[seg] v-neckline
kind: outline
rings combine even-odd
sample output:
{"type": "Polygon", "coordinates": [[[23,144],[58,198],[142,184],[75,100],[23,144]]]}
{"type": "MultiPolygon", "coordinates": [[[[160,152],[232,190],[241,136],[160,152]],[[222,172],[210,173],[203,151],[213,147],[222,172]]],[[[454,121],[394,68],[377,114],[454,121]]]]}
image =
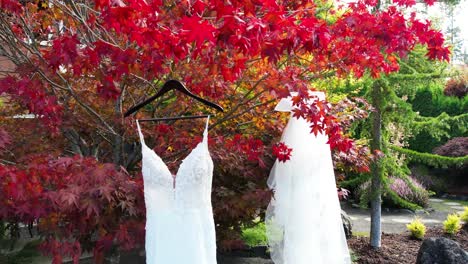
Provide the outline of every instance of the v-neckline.
{"type": "Polygon", "coordinates": [[[176,181],[178,177],[181,168],[185,161],[193,154],[194,150],[198,148],[202,143],[207,144],[208,139],[207,139],[209,116],[208,116],[203,135],[202,141],[198,143],[182,161],[179,165],[177,169],[176,174],[172,174],[172,173],[166,163],[162,159],[160,155],[159,155],[151,148],[145,143],[144,136],[141,130],[138,120],[136,120],[137,126],[138,131],[141,143],[141,145],[148,149],[153,155],[157,157],[164,166],[168,174],[172,181],[172,184],[173,190],[176,190],[176,181]]]}
{"type": "Polygon", "coordinates": [[[153,149],[148,146],[147,146],[145,142],[142,142],[142,145],[146,148],[158,158],[164,166],[169,174],[169,176],[175,180],[177,177],[184,162],[191,156],[195,149],[197,149],[200,145],[200,144],[204,143],[204,139],[196,145],[184,159],[182,159],[182,161],[179,165],[176,171],[176,175],[172,173],[164,160],[162,160],[161,156],[156,153],[153,149]]]}

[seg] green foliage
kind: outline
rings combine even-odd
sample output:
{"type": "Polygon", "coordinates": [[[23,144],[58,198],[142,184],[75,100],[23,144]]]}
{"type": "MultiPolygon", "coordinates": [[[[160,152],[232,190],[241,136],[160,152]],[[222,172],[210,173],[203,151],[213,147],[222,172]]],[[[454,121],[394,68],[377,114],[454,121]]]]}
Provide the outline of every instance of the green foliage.
{"type": "Polygon", "coordinates": [[[400,178],[396,177],[389,177],[390,182],[389,183],[388,192],[394,192],[401,198],[408,202],[412,203],[421,207],[427,207],[429,203],[429,192],[415,179],[410,176],[405,176],[400,178]]]}
{"type": "Polygon", "coordinates": [[[414,211],[415,211],[422,208],[422,207],[414,203],[408,201],[399,196],[396,192],[390,189],[386,189],[385,196],[385,198],[395,204],[396,206],[414,211]]]}
{"type": "MultiPolygon", "coordinates": [[[[373,107],[380,110],[382,118],[381,150],[385,156],[379,160],[379,166],[382,170],[383,202],[388,205],[414,210],[426,206],[429,194],[423,187],[419,188],[412,183],[410,175],[412,174],[407,165],[411,162],[426,164],[439,168],[454,167],[458,168],[467,162],[467,158],[453,158],[418,152],[413,150],[421,150],[428,152],[455,135],[461,135],[466,134],[468,125],[468,98],[452,98],[444,95],[445,78],[454,74],[445,70],[448,64],[430,61],[423,57],[427,51],[423,47],[418,47],[404,59],[399,60],[401,68],[399,72],[379,79],[364,78],[358,81],[351,79],[334,82],[339,88],[333,87],[333,91],[348,92],[352,97],[351,91],[357,92],[371,102],[373,107]],[[381,87],[377,94],[372,93],[374,85],[381,87]],[[399,183],[395,187],[395,181],[390,181],[389,177],[397,178],[399,183]],[[415,141],[420,148],[414,149],[415,141]],[[409,199],[409,195],[404,194],[409,194],[417,199],[409,199]],[[405,149],[409,145],[412,150],[405,149]]],[[[371,198],[368,174],[352,175],[340,185],[352,190],[362,207],[367,207],[371,198]]],[[[355,122],[353,129],[353,136],[365,140],[372,138],[372,131],[371,118],[362,122],[355,122]]]]}
{"type": "Polygon", "coordinates": [[[413,131],[417,133],[424,132],[428,132],[433,138],[439,139],[443,137],[449,138],[465,135],[468,130],[468,113],[461,114],[456,116],[450,116],[445,112],[436,117],[429,117],[417,116],[413,122],[414,126],[413,131]]]}
{"type": "Polygon", "coordinates": [[[362,208],[368,208],[368,206],[370,202],[370,180],[368,180],[360,185],[355,189],[354,190],[354,194],[355,198],[359,201],[359,206],[362,208]]]}
{"type": "Polygon", "coordinates": [[[468,206],[466,206],[465,205],[464,210],[461,214],[460,216],[461,220],[465,222],[465,224],[468,224],[468,206]]]}
{"type": "Polygon", "coordinates": [[[453,235],[459,232],[461,228],[461,218],[456,214],[450,214],[446,217],[448,218],[443,222],[443,230],[448,234],[453,235]]]}
{"type": "Polygon", "coordinates": [[[352,249],[348,250],[350,251],[350,254],[352,263],[357,263],[359,259],[359,257],[352,249]]]}
{"type": "Polygon", "coordinates": [[[368,237],[370,236],[370,232],[366,231],[353,231],[352,234],[353,232],[353,236],[358,237],[368,237]]]}
{"type": "Polygon", "coordinates": [[[5,238],[6,232],[7,230],[6,225],[4,221],[0,220],[0,239],[1,239],[5,238]]]}
{"type": "Polygon", "coordinates": [[[248,228],[243,229],[242,232],[242,238],[245,243],[246,244],[251,247],[261,245],[267,245],[266,228],[265,223],[261,222],[260,222],[255,225],[255,226],[248,228]]]}
{"type": "Polygon", "coordinates": [[[407,228],[410,232],[412,237],[418,239],[423,239],[425,235],[426,231],[426,227],[421,221],[419,218],[415,218],[411,223],[407,225],[407,228]]]}
{"type": "MultiPolygon", "coordinates": [[[[401,66],[399,73],[388,76],[396,94],[396,98],[391,98],[396,108],[401,109],[405,109],[403,114],[399,109],[398,113],[390,113],[389,116],[393,115],[393,121],[401,123],[406,129],[407,141],[410,149],[422,152],[430,152],[436,147],[446,142],[449,138],[462,136],[466,134],[466,129],[468,126],[468,117],[466,114],[468,110],[468,97],[462,98],[451,97],[444,94],[445,83],[446,83],[445,77],[460,75],[459,73],[446,71],[447,64],[440,63],[436,63],[426,60],[423,55],[426,51],[419,47],[404,60],[400,60],[401,66]]],[[[396,110],[392,108],[392,112],[396,110]]]]}
{"type": "Polygon", "coordinates": [[[412,163],[411,168],[413,176],[418,180],[427,188],[436,193],[443,193],[447,192],[449,185],[454,179],[448,173],[437,174],[432,167],[425,165],[412,163]]]}
{"type": "MultiPolygon", "coordinates": [[[[399,190],[391,189],[395,187],[388,183],[388,179],[386,176],[384,179],[382,196],[383,202],[389,206],[393,207],[404,208],[414,211],[421,208],[427,204],[423,199],[415,199],[415,197],[420,197],[423,193],[428,199],[428,194],[426,190],[414,186],[411,189],[412,184],[408,184],[404,186],[407,190],[403,192],[399,190]],[[404,193],[408,193],[408,195],[403,195],[404,193]],[[399,193],[403,193],[400,196],[399,193]]],[[[355,189],[354,193],[355,197],[359,202],[359,206],[362,208],[368,208],[369,203],[371,198],[370,187],[370,180],[368,180],[355,189]]]]}
{"type": "MultiPolygon", "coordinates": [[[[446,75],[445,70],[447,68],[448,64],[445,62],[436,61],[432,60],[428,60],[425,55],[427,53],[427,49],[423,46],[417,45],[413,51],[408,54],[405,58],[399,59],[400,68],[399,73],[390,75],[389,77],[400,80],[404,80],[408,82],[412,82],[417,84],[421,84],[421,80],[426,80],[427,82],[431,82],[439,77],[446,75]]],[[[410,84],[404,84],[405,89],[409,88],[410,84]]]]}
{"type": "Polygon", "coordinates": [[[390,146],[391,149],[396,151],[405,155],[408,161],[411,161],[432,166],[432,167],[441,168],[456,167],[460,167],[468,163],[468,156],[460,157],[450,157],[442,156],[434,154],[426,153],[422,153],[415,151],[394,146],[390,146]]]}
{"type": "Polygon", "coordinates": [[[441,139],[437,139],[433,137],[430,133],[424,131],[415,135],[413,138],[409,139],[409,148],[416,151],[421,152],[432,152],[432,150],[438,146],[442,145],[444,141],[441,137],[441,139]]]}
{"type": "Polygon", "coordinates": [[[436,83],[430,83],[429,85],[421,87],[416,91],[414,98],[410,98],[410,102],[413,106],[413,110],[419,112],[419,114],[423,116],[434,117],[438,116],[444,112],[450,115],[458,115],[466,113],[468,110],[468,97],[460,98],[449,96],[444,95],[444,88],[443,84],[435,82],[436,83]]]}
{"type": "Polygon", "coordinates": [[[456,137],[461,137],[466,135],[468,131],[468,113],[455,116],[450,116],[445,112],[436,117],[426,117],[418,116],[413,123],[413,130],[414,137],[409,140],[410,149],[421,152],[432,152],[434,148],[444,144],[448,139],[456,137]]]}

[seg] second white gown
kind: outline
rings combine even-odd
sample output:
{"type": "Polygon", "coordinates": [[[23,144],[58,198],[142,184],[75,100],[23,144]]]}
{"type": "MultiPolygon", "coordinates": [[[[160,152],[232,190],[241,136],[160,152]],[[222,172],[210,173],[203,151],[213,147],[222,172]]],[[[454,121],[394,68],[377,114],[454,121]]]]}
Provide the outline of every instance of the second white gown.
{"type": "MultiPolygon", "coordinates": [[[[341,218],[341,211],[336,186],[330,148],[327,136],[322,134],[315,135],[310,133],[310,124],[302,118],[298,119],[291,116],[280,140],[293,149],[291,159],[285,162],[276,161],[271,171],[268,183],[269,187],[274,191],[274,196],[267,210],[266,218],[267,234],[272,258],[275,264],[347,264],[351,262],[341,218]]],[[[280,100],[275,110],[289,113],[293,107],[290,98],[280,100]]],[[[318,91],[313,94],[323,100],[326,96],[318,91]]]]}

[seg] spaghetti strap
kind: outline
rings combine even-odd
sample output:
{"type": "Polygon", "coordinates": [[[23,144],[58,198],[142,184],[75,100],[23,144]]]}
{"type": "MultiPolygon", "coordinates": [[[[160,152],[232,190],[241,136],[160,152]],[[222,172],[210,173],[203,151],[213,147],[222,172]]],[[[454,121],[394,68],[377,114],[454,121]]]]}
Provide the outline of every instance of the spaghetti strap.
{"type": "Polygon", "coordinates": [[[138,119],[136,121],[138,132],[140,139],[140,140],[143,146],[145,143],[144,137],[141,130],[138,119]]]}
{"type": "Polygon", "coordinates": [[[203,133],[203,138],[204,142],[206,140],[208,135],[206,134],[208,134],[208,130],[210,115],[208,115],[206,123],[205,129],[203,133]]]}

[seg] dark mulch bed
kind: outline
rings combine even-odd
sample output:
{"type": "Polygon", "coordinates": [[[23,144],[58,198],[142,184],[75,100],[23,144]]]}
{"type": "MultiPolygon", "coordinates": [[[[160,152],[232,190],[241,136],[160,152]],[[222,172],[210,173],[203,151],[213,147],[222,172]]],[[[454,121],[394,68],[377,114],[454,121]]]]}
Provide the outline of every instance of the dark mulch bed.
{"type": "MultiPolygon", "coordinates": [[[[382,247],[377,251],[372,249],[369,244],[369,238],[363,237],[354,237],[348,241],[348,244],[359,258],[357,263],[368,264],[412,264],[416,263],[417,255],[422,242],[421,240],[410,239],[409,232],[401,234],[382,234],[382,247]]],[[[445,237],[453,240],[459,243],[463,249],[468,251],[468,232],[466,229],[453,236],[445,234],[441,228],[428,228],[425,238],[436,237],[445,237]]]]}

